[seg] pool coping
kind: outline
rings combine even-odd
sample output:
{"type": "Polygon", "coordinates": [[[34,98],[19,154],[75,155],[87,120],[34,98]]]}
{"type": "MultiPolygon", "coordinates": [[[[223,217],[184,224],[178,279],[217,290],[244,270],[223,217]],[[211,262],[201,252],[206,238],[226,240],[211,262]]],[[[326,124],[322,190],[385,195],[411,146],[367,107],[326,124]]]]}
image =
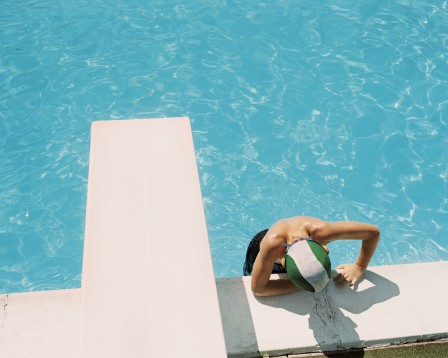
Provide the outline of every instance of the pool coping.
{"type": "MultiPolygon", "coordinates": [[[[445,306],[444,298],[448,291],[440,282],[444,282],[448,267],[448,262],[369,267],[363,280],[353,288],[339,288],[330,283],[323,292],[316,293],[300,292],[274,297],[255,297],[250,290],[250,277],[223,279],[217,279],[217,285],[227,349],[228,357],[254,357],[266,354],[276,356],[327,351],[339,351],[354,348],[375,347],[448,338],[448,310],[442,308],[445,306]]],[[[278,279],[280,275],[271,275],[278,279]]]]}
{"type": "MultiPolygon", "coordinates": [[[[273,357],[304,357],[303,354],[345,350],[354,346],[361,348],[395,347],[400,344],[448,339],[448,310],[444,309],[446,289],[434,284],[441,278],[445,277],[448,267],[448,262],[370,267],[364,280],[358,285],[356,293],[350,293],[346,290],[339,291],[334,287],[328,287],[325,293],[311,294],[300,292],[258,301],[247,289],[248,277],[216,279],[228,357],[259,357],[266,353],[273,357]],[[326,301],[332,306],[345,301],[346,305],[354,302],[355,295],[360,295],[351,312],[345,310],[331,318],[326,314],[332,310],[322,310],[322,315],[310,319],[310,312],[316,312],[326,301]],[[417,288],[413,280],[429,275],[426,284],[417,288]],[[350,320],[353,324],[351,334],[341,332],[350,320]],[[385,317],[395,317],[386,325],[376,325],[385,317]],[[285,328],[294,324],[295,334],[287,333],[285,328]],[[353,346],[353,331],[360,338],[353,346]],[[321,334],[314,335],[316,328],[322,330],[321,334]],[[404,320],[400,325],[392,324],[398,320],[404,320]],[[414,293],[421,293],[416,297],[412,297],[414,293]],[[335,335],[335,327],[340,329],[335,335]]],[[[77,289],[6,294],[0,295],[0,349],[7,357],[78,357],[79,343],[82,332],[82,289],[77,289]]],[[[132,296],[127,302],[132,305],[132,296]]]]}

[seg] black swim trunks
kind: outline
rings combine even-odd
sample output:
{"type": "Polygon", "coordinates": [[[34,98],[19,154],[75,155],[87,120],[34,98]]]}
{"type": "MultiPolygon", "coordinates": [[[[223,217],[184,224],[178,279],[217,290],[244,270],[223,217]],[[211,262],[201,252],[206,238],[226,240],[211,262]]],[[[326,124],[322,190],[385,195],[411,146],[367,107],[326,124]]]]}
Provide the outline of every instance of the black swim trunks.
{"type": "MultiPolygon", "coordinates": [[[[253,268],[254,262],[259,252],[260,248],[260,244],[262,240],[265,236],[268,230],[267,229],[260,232],[256,235],[254,237],[249,243],[246,255],[243,271],[244,276],[250,276],[252,272],[253,268]]],[[[276,262],[273,266],[272,273],[286,273],[286,271],[281,264],[276,262]]]]}

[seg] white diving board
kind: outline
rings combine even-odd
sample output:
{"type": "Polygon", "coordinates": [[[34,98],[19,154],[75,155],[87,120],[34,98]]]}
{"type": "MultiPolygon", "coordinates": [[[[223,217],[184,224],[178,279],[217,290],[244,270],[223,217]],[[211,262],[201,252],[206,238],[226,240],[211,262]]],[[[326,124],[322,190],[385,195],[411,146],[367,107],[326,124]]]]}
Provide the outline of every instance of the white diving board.
{"type": "Polygon", "coordinates": [[[189,118],[160,118],[158,119],[94,122],[92,126],[82,287],[82,312],[80,356],[84,358],[97,357],[188,357],[227,357],[226,352],[198,175],[189,118]]]}

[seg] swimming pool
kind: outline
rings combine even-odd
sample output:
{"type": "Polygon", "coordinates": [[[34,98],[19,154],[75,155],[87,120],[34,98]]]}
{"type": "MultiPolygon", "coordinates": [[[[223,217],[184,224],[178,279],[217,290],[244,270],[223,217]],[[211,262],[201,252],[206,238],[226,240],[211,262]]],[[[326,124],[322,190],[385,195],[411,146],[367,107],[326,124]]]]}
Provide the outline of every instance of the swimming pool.
{"type": "MultiPolygon", "coordinates": [[[[294,215],[310,215],[329,220],[353,220],[373,222],[382,228],[382,241],[371,264],[379,265],[448,260],[448,113],[448,14],[446,1],[367,1],[359,4],[347,1],[315,2],[205,1],[79,1],[76,5],[68,1],[8,1],[2,1],[0,63],[0,293],[75,287],[80,287],[89,151],[89,130],[92,120],[185,116],[191,117],[204,204],[216,277],[240,276],[246,247],[252,235],[281,218],[294,215]]],[[[333,265],[355,259],[358,243],[337,243],[332,246],[333,265]]]]}

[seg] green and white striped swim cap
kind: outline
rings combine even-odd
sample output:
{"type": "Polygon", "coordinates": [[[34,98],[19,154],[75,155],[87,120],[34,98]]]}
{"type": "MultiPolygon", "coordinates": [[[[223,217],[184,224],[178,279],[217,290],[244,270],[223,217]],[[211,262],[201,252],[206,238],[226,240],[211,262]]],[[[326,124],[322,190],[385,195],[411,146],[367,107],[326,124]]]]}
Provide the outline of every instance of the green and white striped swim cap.
{"type": "Polygon", "coordinates": [[[318,243],[312,240],[303,240],[295,243],[291,246],[285,256],[285,264],[287,273],[290,280],[298,287],[304,290],[312,292],[318,292],[322,290],[329,281],[331,274],[331,264],[329,256],[325,249],[318,243]]]}

